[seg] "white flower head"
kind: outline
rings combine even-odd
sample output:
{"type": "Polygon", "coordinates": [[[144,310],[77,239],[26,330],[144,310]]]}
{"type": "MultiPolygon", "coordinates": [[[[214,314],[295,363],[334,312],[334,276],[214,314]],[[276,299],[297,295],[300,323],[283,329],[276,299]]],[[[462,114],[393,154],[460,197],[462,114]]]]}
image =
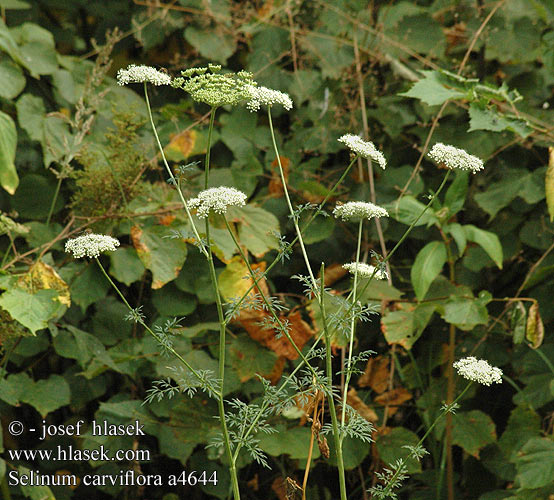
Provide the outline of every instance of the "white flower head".
{"type": "Polygon", "coordinates": [[[122,86],[131,83],[142,83],[147,82],[157,86],[162,85],[167,85],[171,84],[171,77],[167,74],[160,71],[152,67],[143,65],[138,66],[133,64],[130,64],[127,69],[119,69],[117,76],[118,84],[122,86]]]}
{"type": "Polygon", "coordinates": [[[389,215],[386,209],[369,202],[364,202],[356,201],[354,202],[348,202],[341,205],[337,205],[333,211],[333,213],[336,218],[340,218],[344,221],[349,220],[371,219],[375,217],[385,217],[389,215]]]}
{"type": "Polygon", "coordinates": [[[258,111],[262,105],[270,107],[275,104],[280,104],[288,111],[293,108],[293,103],[288,94],[265,87],[258,87],[251,84],[248,88],[251,98],[246,105],[247,109],[253,112],[258,111]]]}
{"type": "Polygon", "coordinates": [[[120,244],[118,240],[110,236],[98,234],[86,234],[73,239],[68,240],[65,245],[65,252],[72,253],[74,258],[80,258],[85,257],[94,258],[98,257],[101,253],[108,251],[115,251],[120,244]]]}
{"type": "Polygon", "coordinates": [[[493,383],[502,383],[502,370],[499,368],[491,366],[486,360],[480,360],[474,357],[468,357],[459,360],[454,363],[453,366],[457,371],[459,375],[471,381],[477,382],[481,384],[489,386],[493,383]]]}
{"type": "Polygon", "coordinates": [[[383,154],[377,150],[372,142],[367,142],[357,135],[347,134],[340,137],[338,141],[346,145],[350,150],[364,158],[370,159],[379,164],[382,169],[385,169],[387,163],[383,154]]]}
{"type": "Polygon", "coordinates": [[[196,208],[198,217],[205,218],[209,215],[210,210],[220,214],[225,214],[229,206],[244,206],[247,198],[246,194],[234,188],[221,186],[222,187],[210,188],[199,193],[197,197],[189,200],[188,204],[190,208],[196,208]]]}
{"type": "Polygon", "coordinates": [[[352,262],[353,263],[344,264],[342,267],[347,270],[353,275],[357,272],[358,276],[365,278],[369,278],[373,276],[378,279],[386,280],[388,277],[386,271],[382,271],[376,270],[374,266],[359,262],[360,263],[352,262]]]}
{"type": "Polygon", "coordinates": [[[442,163],[451,169],[456,168],[464,170],[469,170],[475,173],[484,168],[483,161],[478,157],[468,154],[465,150],[441,143],[436,143],[427,155],[438,163],[442,163]]]}

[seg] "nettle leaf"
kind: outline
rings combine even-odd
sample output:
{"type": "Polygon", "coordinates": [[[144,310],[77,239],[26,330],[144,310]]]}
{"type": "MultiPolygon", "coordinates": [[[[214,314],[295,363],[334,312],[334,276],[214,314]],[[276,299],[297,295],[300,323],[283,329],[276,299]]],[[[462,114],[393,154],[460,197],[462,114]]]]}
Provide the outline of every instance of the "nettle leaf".
{"type": "Polygon", "coordinates": [[[19,125],[26,131],[31,139],[37,141],[41,141],[44,133],[43,128],[44,115],[46,114],[46,108],[42,99],[34,95],[25,92],[16,102],[16,107],[19,125]]]}
{"type": "Polygon", "coordinates": [[[109,252],[110,262],[110,267],[109,271],[111,275],[121,282],[128,286],[141,279],[142,275],[144,274],[145,268],[138,256],[136,250],[131,247],[118,248],[118,252],[109,252]]]}
{"type": "Polygon", "coordinates": [[[477,243],[484,250],[500,269],[502,269],[503,257],[503,252],[501,243],[497,235],[494,233],[480,229],[472,225],[464,225],[463,227],[467,240],[477,243]]]}
{"type": "Polygon", "coordinates": [[[232,218],[240,223],[238,231],[239,240],[255,257],[260,258],[270,250],[279,248],[279,241],[275,234],[280,234],[279,222],[276,216],[262,208],[251,205],[248,205],[243,207],[229,210],[229,218],[232,218]]]}
{"type": "Polygon", "coordinates": [[[0,184],[8,193],[13,195],[19,183],[19,178],[14,164],[17,140],[17,134],[15,124],[10,116],[0,110],[0,184]]]}
{"type": "Polygon", "coordinates": [[[427,71],[421,71],[424,77],[413,85],[410,90],[399,95],[418,99],[430,105],[439,105],[450,99],[461,99],[466,97],[466,93],[445,86],[447,81],[441,73],[437,71],[427,71]]]}
{"type": "Polygon", "coordinates": [[[134,226],[131,229],[131,237],[135,248],[139,257],[145,268],[152,272],[152,289],[158,289],[177,277],[186,259],[187,253],[186,243],[180,238],[169,238],[169,230],[167,226],[160,225],[147,226],[142,227],[134,226]]]}
{"type": "Polygon", "coordinates": [[[7,291],[0,296],[0,307],[8,311],[13,318],[28,328],[34,335],[39,330],[46,328],[49,320],[55,317],[59,307],[58,294],[57,290],[47,289],[39,290],[33,294],[19,288],[14,288],[7,291]]]}
{"type": "Polygon", "coordinates": [[[417,300],[422,300],[434,279],[439,275],[447,259],[447,252],[444,243],[439,241],[434,241],[424,246],[420,251],[416,257],[414,264],[411,269],[411,280],[417,300]]]}
{"type": "Polygon", "coordinates": [[[491,294],[487,291],[480,292],[479,297],[474,299],[471,295],[471,291],[468,289],[469,296],[452,295],[445,304],[443,318],[447,322],[456,325],[459,329],[467,331],[472,330],[477,324],[486,324],[488,321],[488,313],[486,305],[492,298],[491,294]]]}
{"type": "Polygon", "coordinates": [[[21,395],[21,401],[30,404],[40,413],[43,418],[51,412],[70,403],[70,389],[66,380],[62,377],[58,375],[52,375],[47,379],[39,380],[33,383],[24,394],[21,395]]]}
{"type": "Polygon", "coordinates": [[[24,90],[26,83],[26,79],[20,67],[9,60],[4,60],[0,62],[0,97],[10,100],[15,98],[24,90]]]}
{"type": "Polygon", "coordinates": [[[520,450],[517,454],[515,461],[518,473],[516,479],[521,487],[530,489],[543,487],[553,483],[554,473],[554,441],[549,438],[536,437],[528,441],[520,450]]]}
{"type": "Polygon", "coordinates": [[[529,127],[527,121],[523,119],[509,118],[498,113],[492,109],[484,107],[477,103],[471,103],[469,108],[470,124],[469,132],[477,130],[488,130],[498,132],[508,130],[515,133],[524,138],[526,138],[533,130],[529,127]]]}

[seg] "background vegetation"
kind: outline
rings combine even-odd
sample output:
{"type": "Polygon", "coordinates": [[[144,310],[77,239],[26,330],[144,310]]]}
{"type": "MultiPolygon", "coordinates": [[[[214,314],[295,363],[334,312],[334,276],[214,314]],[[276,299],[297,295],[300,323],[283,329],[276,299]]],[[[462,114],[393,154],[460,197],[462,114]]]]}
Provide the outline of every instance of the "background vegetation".
{"type": "MultiPolygon", "coordinates": [[[[123,247],[102,260],[133,306],[140,306],[154,328],[175,317],[184,317],[173,345],[193,365],[207,369],[217,366],[217,318],[206,263],[193,244],[163,237],[187,224],[178,200],[159,164],[140,87],[119,87],[113,78],[118,69],[134,62],[163,67],[171,74],[213,61],[233,70],[250,70],[259,83],[291,94],[295,107],[290,113],[275,111],[282,157],[295,204],[319,203],[342,172],[349,158],[336,139],[345,133],[359,133],[374,142],[389,160],[385,172],[359,163],[333,200],[371,200],[387,207],[392,217],[374,226],[362,249],[364,256],[392,249],[443,177],[422,155],[434,142],[450,143],[484,159],[486,169],[475,177],[459,173],[391,260],[391,282],[372,285],[362,300],[379,305],[381,315],[357,328],[357,347],[376,351],[352,389],[348,402],[377,428],[372,445],[351,441],[345,452],[351,498],[363,498],[383,466],[408,453],[401,446],[418,442],[446,399],[449,358],[476,355],[505,370],[502,386],[471,389],[453,419],[452,436],[456,499],[550,499],[554,493],[554,339],[549,333],[554,322],[554,165],[552,116],[554,73],[554,8],[549,0],[374,1],[338,0],[244,2],[180,0],[166,4],[118,1],[0,0],[0,245],[2,264],[0,307],[0,450],[65,446],[151,449],[154,461],[124,465],[147,474],[194,470],[219,471],[220,483],[172,488],[52,487],[54,498],[228,498],[228,480],[218,452],[204,447],[217,431],[215,403],[200,395],[142,404],[154,380],[171,376],[171,360],[160,355],[153,339],[124,318],[127,311],[93,262],[74,261],[62,251],[65,239],[89,229],[119,237],[123,247]],[[148,437],[56,437],[42,443],[28,433],[14,439],[6,430],[11,419],[39,426],[43,418],[54,425],[105,419],[115,423],[144,422],[148,437]]],[[[293,231],[272,151],[267,119],[240,108],[219,110],[214,134],[211,185],[232,185],[248,194],[251,203],[233,217],[240,241],[261,270],[275,257],[279,242],[272,231],[292,239],[293,231]]],[[[258,326],[259,317],[239,317],[229,337],[225,394],[249,402],[263,394],[256,372],[276,382],[296,365],[296,352],[258,326]]],[[[271,421],[282,432],[264,437],[260,444],[269,457],[270,471],[244,456],[239,474],[245,498],[287,498],[284,478],[301,480],[309,452],[310,426],[303,407],[271,421]]],[[[206,147],[207,109],[170,87],[151,91],[151,99],[165,152],[174,165],[201,160],[206,147]]],[[[314,265],[326,262],[326,283],[340,294],[351,285],[340,265],[353,259],[356,237],[349,225],[318,217],[305,236],[314,265]]],[[[291,275],[306,272],[297,254],[271,272],[266,287],[291,307],[288,317],[297,343],[308,346],[319,326],[317,312],[291,275]]],[[[399,493],[400,498],[431,499],[445,496],[444,422],[425,443],[431,454],[408,465],[411,478],[399,493]]],[[[228,299],[249,285],[231,239],[214,226],[219,284],[228,299]]],[[[20,466],[54,472],[117,474],[122,466],[111,462],[15,463],[0,457],[0,477],[20,466]]],[[[336,470],[315,448],[307,498],[337,498],[336,470]]],[[[41,489],[8,487],[4,477],[2,498],[44,498],[41,489]]],[[[200,189],[202,178],[191,166],[190,196],[200,189]]],[[[342,344],[332,346],[340,360],[342,344]]]]}

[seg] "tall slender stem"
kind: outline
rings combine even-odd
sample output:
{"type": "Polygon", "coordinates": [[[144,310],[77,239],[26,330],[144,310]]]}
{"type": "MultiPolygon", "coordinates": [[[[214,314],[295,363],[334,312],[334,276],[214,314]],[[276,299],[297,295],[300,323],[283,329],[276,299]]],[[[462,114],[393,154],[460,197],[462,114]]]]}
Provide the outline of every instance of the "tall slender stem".
{"type": "Polygon", "coordinates": [[[60,173],[58,177],[58,180],[53,198],[51,203],[46,221],[46,222],[47,227],[50,223],[51,217],[52,217],[56,202],[60,191],[62,180],[62,173],[60,173]]]}
{"type": "Polygon", "coordinates": [[[208,132],[208,142],[207,149],[205,157],[205,172],[204,185],[204,189],[207,189],[209,184],[209,172],[210,162],[211,144],[213,128],[217,107],[212,107],[210,113],[210,118],[208,132]]]}

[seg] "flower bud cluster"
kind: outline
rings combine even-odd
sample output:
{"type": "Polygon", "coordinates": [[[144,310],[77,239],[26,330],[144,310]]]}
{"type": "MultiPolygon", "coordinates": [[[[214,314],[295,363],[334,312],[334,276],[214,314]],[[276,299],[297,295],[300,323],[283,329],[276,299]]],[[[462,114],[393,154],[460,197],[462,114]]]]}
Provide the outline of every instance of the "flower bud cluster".
{"type": "Polygon", "coordinates": [[[371,219],[375,217],[385,217],[389,215],[386,209],[369,202],[363,202],[356,201],[352,202],[348,202],[341,205],[337,205],[333,211],[334,216],[344,221],[350,220],[354,221],[358,221],[361,219],[371,219]]]}
{"type": "Polygon", "coordinates": [[[73,239],[68,240],[65,245],[65,252],[72,253],[74,258],[81,258],[86,256],[90,258],[96,258],[102,253],[108,251],[115,251],[120,244],[118,240],[110,236],[98,234],[86,234],[73,239]]]}
{"type": "Polygon", "coordinates": [[[441,163],[451,169],[455,168],[472,171],[474,173],[484,168],[483,161],[477,157],[469,154],[464,150],[450,145],[446,145],[442,143],[436,143],[428,154],[428,156],[438,163],[441,163]]]}
{"type": "Polygon", "coordinates": [[[357,271],[357,275],[363,278],[369,278],[373,276],[378,279],[384,280],[388,279],[387,271],[382,271],[376,270],[374,266],[359,262],[351,262],[353,263],[344,264],[342,267],[347,270],[354,275],[357,271]]]}
{"type": "Polygon", "coordinates": [[[207,104],[212,107],[217,107],[227,105],[236,105],[243,101],[250,99],[251,95],[249,88],[256,85],[252,78],[252,74],[245,71],[241,71],[237,73],[228,73],[224,74],[220,73],[221,65],[209,65],[208,67],[196,68],[191,68],[181,72],[182,77],[174,79],[172,85],[176,88],[181,88],[191,95],[193,100],[207,104]]]}
{"type": "Polygon", "coordinates": [[[246,194],[234,188],[221,186],[222,187],[210,188],[199,193],[197,197],[189,200],[187,205],[191,208],[196,208],[198,217],[202,218],[206,218],[211,210],[219,214],[225,214],[229,206],[244,206],[247,198],[246,194]]]}
{"type": "Polygon", "coordinates": [[[262,105],[270,107],[275,104],[280,104],[288,111],[293,108],[293,103],[288,94],[265,87],[257,87],[253,85],[249,87],[250,99],[246,105],[247,109],[253,112],[258,111],[262,105]]]}
{"type": "Polygon", "coordinates": [[[351,134],[347,134],[340,137],[338,141],[344,144],[352,151],[363,158],[370,159],[379,164],[381,168],[385,169],[387,163],[383,154],[377,150],[372,142],[363,141],[359,136],[351,134]]]}
{"type": "Polygon", "coordinates": [[[171,77],[167,74],[160,71],[152,67],[143,65],[138,66],[133,64],[130,64],[127,69],[120,69],[117,74],[117,78],[118,84],[122,86],[131,83],[142,83],[147,82],[157,86],[162,85],[171,85],[171,77]]]}
{"type": "Polygon", "coordinates": [[[502,370],[499,368],[491,366],[486,360],[479,360],[474,357],[468,357],[456,361],[453,365],[459,375],[471,381],[477,382],[484,385],[489,386],[493,383],[502,383],[502,370]]]}

